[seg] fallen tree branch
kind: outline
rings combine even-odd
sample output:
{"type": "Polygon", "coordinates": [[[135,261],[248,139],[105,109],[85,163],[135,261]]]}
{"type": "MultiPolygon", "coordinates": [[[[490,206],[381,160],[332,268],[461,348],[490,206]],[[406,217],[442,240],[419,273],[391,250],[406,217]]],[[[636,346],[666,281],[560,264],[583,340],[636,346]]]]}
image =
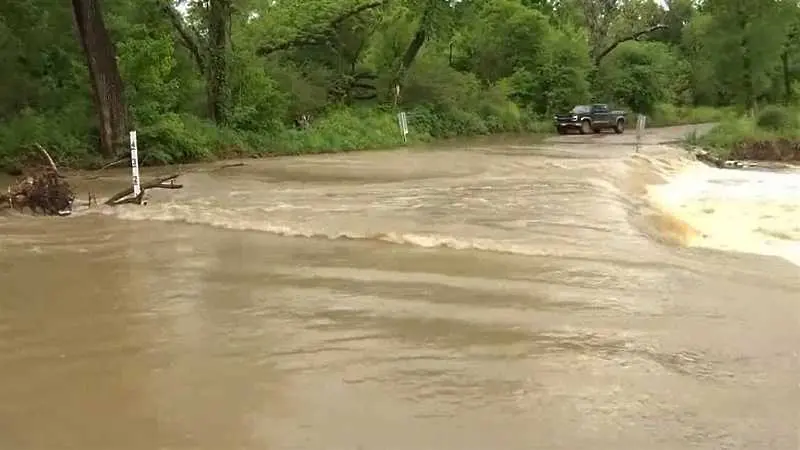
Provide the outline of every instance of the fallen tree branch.
{"type": "Polygon", "coordinates": [[[112,206],[121,204],[134,203],[141,204],[146,190],[159,188],[162,189],[179,189],[183,188],[183,185],[174,183],[174,180],[182,174],[178,173],[163,177],[158,178],[141,185],[141,191],[139,196],[130,198],[127,198],[133,194],[133,187],[130,187],[114,195],[105,202],[105,205],[112,206]]]}
{"type": "Polygon", "coordinates": [[[182,189],[184,185],[175,183],[175,179],[182,175],[189,173],[208,172],[213,172],[224,169],[245,166],[245,163],[230,163],[214,169],[204,170],[191,170],[154,179],[141,185],[141,193],[137,196],[132,196],[133,190],[132,186],[111,196],[104,204],[110,206],[115,206],[125,204],[143,204],[145,191],[152,189],[182,189]]]}
{"type": "Polygon", "coordinates": [[[229,163],[231,164],[226,164],[216,168],[209,170],[209,172],[215,172],[230,168],[241,167],[245,166],[247,164],[243,163],[229,163]]]}
{"type": "Polygon", "coordinates": [[[631,34],[616,40],[604,50],[595,57],[595,66],[598,66],[603,59],[620,45],[625,42],[635,40],[640,40],[644,36],[659,30],[665,29],[669,28],[665,25],[659,24],[631,34]]]}
{"type": "Polygon", "coordinates": [[[144,200],[143,198],[144,194],[144,190],[139,196],[134,197],[130,197],[119,200],[112,205],[113,206],[121,205],[126,204],[135,204],[139,205],[143,204],[144,200]]]}
{"type": "Polygon", "coordinates": [[[59,177],[63,178],[63,175],[61,175],[54,161],[47,151],[40,144],[36,143],[34,144],[37,148],[43,155],[49,163],[49,164],[52,169],[59,177]]]}
{"type": "Polygon", "coordinates": [[[255,53],[259,56],[266,56],[278,51],[301,46],[314,45],[322,43],[329,38],[330,32],[340,25],[346,20],[368,10],[377,8],[385,4],[386,0],[376,0],[371,2],[361,5],[351,10],[345,11],[330,20],[322,29],[315,32],[305,32],[294,38],[284,42],[264,45],[258,48],[255,53]]]}
{"type": "Polygon", "coordinates": [[[97,171],[102,171],[128,161],[130,160],[130,156],[126,156],[118,160],[107,164],[98,169],[97,171]]]}
{"type": "Polygon", "coordinates": [[[99,173],[107,169],[118,165],[130,161],[130,156],[126,156],[118,160],[108,163],[93,172],[98,174],[96,175],[87,177],[87,180],[94,180],[98,179],[102,176],[99,173]]]}

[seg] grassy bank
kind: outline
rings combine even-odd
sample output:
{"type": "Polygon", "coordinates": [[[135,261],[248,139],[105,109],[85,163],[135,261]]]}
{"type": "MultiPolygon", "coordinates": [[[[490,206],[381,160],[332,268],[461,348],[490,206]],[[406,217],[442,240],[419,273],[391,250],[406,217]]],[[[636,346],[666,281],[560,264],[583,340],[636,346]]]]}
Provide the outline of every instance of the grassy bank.
{"type": "MultiPolygon", "coordinates": [[[[395,111],[370,109],[341,108],[315,119],[309,128],[300,129],[277,126],[258,132],[221,128],[196,116],[171,114],[165,115],[156,125],[137,128],[141,165],[159,165],[207,161],[237,157],[261,157],[394,148],[403,146],[395,111]]],[[[85,130],[70,123],[67,116],[53,117],[24,115],[0,127],[0,169],[13,170],[25,165],[29,157],[39,158],[32,150],[37,143],[48,149],[60,165],[75,168],[93,168],[104,163],[91,148],[92,140],[85,130]]],[[[418,108],[408,111],[409,144],[417,144],[442,139],[503,133],[529,133],[542,136],[554,133],[551,119],[525,115],[509,103],[505,109],[476,112],[445,112],[427,108],[418,108]]],[[[711,108],[692,108],[659,105],[648,121],[649,127],[720,121],[728,112],[711,108]]]]}
{"type": "Polygon", "coordinates": [[[727,117],[708,133],[702,136],[689,136],[690,145],[698,146],[710,151],[720,159],[733,160],[751,160],[795,162],[800,161],[800,113],[797,109],[775,106],[768,106],[754,114],[727,117]]]}
{"type": "MultiPolygon", "coordinates": [[[[275,125],[257,132],[223,128],[191,115],[166,114],[157,124],[137,128],[141,165],[159,165],[208,161],[236,157],[260,157],[393,148],[403,146],[403,141],[397,121],[396,112],[387,110],[343,108],[330,111],[321,117],[314,119],[309,127],[304,129],[275,125]]],[[[39,155],[32,151],[37,144],[46,148],[61,165],[74,168],[93,168],[104,163],[92,149],[95,139],[83,128],[73,126],[63,117],[47,117],[31,115],[22,117],[0,126],[0,169],[11,170],[24,166],[32,156],[37,159],[39,155]]],[[[454,137],[526,132],[536,134],[551,130],[551,123],[524,116],[513,107],[505,111],[489,111],[484,114],[467,113],[442,113],[428,108],[419,108],[408,111],[409,145],[454,137]]]]}
{"type": "Polygon", "coordinates": [[[647,127],[660,127],[720,122],[734,116],[733,110],[728,108],[717,108],[702,106],[698,107],[678,106],[667,104],[660,104],[655,107],[652,115],[648,116],[647,127]]]}

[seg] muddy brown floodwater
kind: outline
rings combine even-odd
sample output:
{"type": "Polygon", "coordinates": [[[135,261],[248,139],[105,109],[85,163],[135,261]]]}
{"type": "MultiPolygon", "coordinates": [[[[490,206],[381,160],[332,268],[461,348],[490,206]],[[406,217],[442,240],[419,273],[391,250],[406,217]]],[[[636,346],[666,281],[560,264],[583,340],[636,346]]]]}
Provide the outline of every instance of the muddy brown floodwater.
{"type": "MultiPolygon", "coordinates": [[[[797,203],[770,203],[769,215],[748,209],[750,223],[715,211],[737,211],[727,203],[715,209],[713,197],[667,196],[670,180],[697,166],[678,149],[657,143],[680,138],[685,128],[651,130],[640,154],[632,154],[631,135],[565,136],[536,145],[519,138],[467,140],[442,149],[371,152],[246,162],[245,167],[185,175],[181,191],[154,191],[149,205],[79,211],[70,218],[0,217],[0,446],[3,450],[300,449],[316,450],[717,449],[798,449],[799,421],[800,268],[789,256],[797,241],[797,203]],[[780,239],[736,248],[764,227],[756,218],[785,227],[780,239]],[[651,188],[658,185],[667,209],[653,207],[651,188]],[[715,250],[734,227],[728,251],[715,250]]],[[[129,182],[126,170],[94,183],[107,195],[129,182]]],[[[724,184],[706,177],[708,187],[724,184]]]]}

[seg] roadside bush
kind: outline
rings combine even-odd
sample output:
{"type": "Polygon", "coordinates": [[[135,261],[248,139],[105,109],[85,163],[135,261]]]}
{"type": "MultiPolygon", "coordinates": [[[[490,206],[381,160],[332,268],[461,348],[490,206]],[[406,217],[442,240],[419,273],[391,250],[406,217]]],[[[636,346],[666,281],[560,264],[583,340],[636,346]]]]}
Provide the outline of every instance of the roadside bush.
{"type": "Polygon", "coordinates": [[[798,118],[796,113],[783,107],[770,105],[766,107],[758,113],[756,120],[756,125],[761,129],[775,131],[785,130],[798,127],[798,118]]]}
{"type": "Polygon", "coordinates": [[[168,113],[162,115],[154,123],[138,128],[137,135],[139,145],[141,164],[145,165],[182,163],[192,161],[202,161],[211,159],[213,155],[223,148],[225,139],[221,137],[221,130],[215,127],[209,122],[193,116],[168,113]]]}
{"type": "Polygon", "coordinates": [[[648,117],[648,126],[667,126],[691,124],[720,122],[734,115],[729,109],[708,107],[704,106],[695,107],[687,106],[678,106],[662,103],[656,106],[651,116],[648,117]]]}
{"type": "Polygon", "coordinates": [[[708,133],[697,138],[697,143],[701,146],[706,147],[713,150],[720,155],[724,155],[739,142],[748,136],[753,136],[759,133],[753,121],[747,118],[741,117],[726,120],[720,123],[708,132],[708,133]]]}
{"type": "Polygon", "coordinates": [[[74,164],[85,163],[98,157],[89,150],[94,147],[89,137],[93,134],[89,124],[83,120],[85,115],[66,112],[59,112],[51,114],[44,114],[28,109],[0,125],[0,167],[12,168],[16,167],[19,160],[29,157],[37,144],[47,149],[51,156],[57,160],[60,165],[70,166],[74,164]]]}
{"type": "Polygon", "coordinates": [[[631,112],[653,115],[657,104],[672,101],[671,84],[673,80],[672,71],[677,62],[669,47],[662,43],[648,42],[628,42],[619,46],[617,50],[605,59],[598,70],[597,82],[602,88],[600,93],[605,97],[629,106],[631,112]]]}
{"type": "Polygon", "coordinates": [[[713,151],[722,158],[726,158],[730,156],[731,151],[747,142],[761,141],[794,140],[800,139],[800,129],[793,125],[796,116],[792,110],[780,107],[770,107],[765,109],[755,118],[747,116],[730,117],[722,121],[706,134],[696,138],[696,144],[713,151]]]}
{"type": "MultiPolygon", "coordinates": [[[[305,129],[286,129],[275,135],[271,142],[261,142],[269,148],[261,147],[254,150],[257,154],[283,154],[322,153],[334,151],[357,150],[372,148],[388,148],[402,145],[402,138],[395,114],[387,111],[340,108],[332,111],[312,123],[310,127],[305,129]]],[[[413,119],[409,118],[410,140],[425,139],[425,133],[411,123],[413,119]]]]}

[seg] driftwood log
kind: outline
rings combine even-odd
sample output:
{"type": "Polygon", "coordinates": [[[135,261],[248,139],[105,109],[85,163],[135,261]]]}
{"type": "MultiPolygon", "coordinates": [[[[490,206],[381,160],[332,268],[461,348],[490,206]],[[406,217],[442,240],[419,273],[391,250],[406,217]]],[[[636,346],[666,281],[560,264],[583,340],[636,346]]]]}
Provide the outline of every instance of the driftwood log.
{"type": "Polygon", "coordinates": [[[175,180],[180,176],[186,173],[209,172],[215,172],[226,169],[245,166],[245,163],[229,163],[213,169],[202,170],[198,170],[176,173],[154,179],[141,185],[141,193],[137,196],[133,196],[133,188],[130,187],[111,196],[104,204],[108,206],[113,206],[125,204],[145,204],[144,195],[147,190],[154,189],[182,189],[184,185],[175,183],[175,180]]]}
{"type": "Polygon", "coordinates": [[[147,190],[159,188],[164,189],[180,189],[184,186],[173,181],[182,174],[178,173],[167,176],[161,177],[145,183],[141,185],[141,190],[139,196],[132,196],[134,192],[132,187],[131,187],[119,192],[108,199],[104,205],[113,206],[124,204],[144,204],[144,195],[147,190]]]}
{"type": "Polygon", "coordinates": [[[58,177],[63,178],[56,165],[53,159],[45,149],[39,144],[35,144],[36,147],[48,162],[51,169],[58,177]]]}
{"type": "Polygon", "coordinates": [[[723,168],[725,166],[724,161],[711,153],[705,150],[695,150],[694,155],[697,160],[711,166],[719,168],[723,168]]]}

